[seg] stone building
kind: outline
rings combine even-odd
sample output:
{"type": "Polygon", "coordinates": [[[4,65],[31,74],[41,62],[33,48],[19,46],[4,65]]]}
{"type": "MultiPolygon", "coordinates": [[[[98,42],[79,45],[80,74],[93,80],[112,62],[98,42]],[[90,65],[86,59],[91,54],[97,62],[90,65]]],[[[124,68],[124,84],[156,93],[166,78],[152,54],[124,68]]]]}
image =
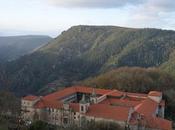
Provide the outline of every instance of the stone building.
{"type": "Polygon", "coordinates": [[[75,87],[70,87],[50,94],[42,97],[34,96],[26,96],[21,99],[22,118],[27,121],[41,120],[50,124],[62,126],[66,127],[75,124],[81,127],[83,125],[88,121],[106,121],[115,122],[122,126],[131,130],[172,130],[172,122],[168,120],[164,119],[165,102],[162,98],[162,92],[152,91],[147,94],[135,93],[123,92],[116,90],[97,89],[88,87],[80,86],[73,86],[75,87]]]}

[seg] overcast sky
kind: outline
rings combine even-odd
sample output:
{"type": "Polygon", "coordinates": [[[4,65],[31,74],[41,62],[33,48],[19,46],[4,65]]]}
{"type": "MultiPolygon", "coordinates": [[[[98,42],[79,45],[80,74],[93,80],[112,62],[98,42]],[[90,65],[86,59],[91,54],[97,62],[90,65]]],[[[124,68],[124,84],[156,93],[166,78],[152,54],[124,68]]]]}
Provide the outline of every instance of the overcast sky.
{"type": "Polygon", "coordinates": [[[72,26],[77,25],[112,25],[130,27],[144,28],[148,27],[153,28],[158,28],[175,30],[175,0],[0,0],[0,35],[15,35],[36,34],[49,35],[54,37],[58,35],[62,31],[67,29],[72,26]]]}

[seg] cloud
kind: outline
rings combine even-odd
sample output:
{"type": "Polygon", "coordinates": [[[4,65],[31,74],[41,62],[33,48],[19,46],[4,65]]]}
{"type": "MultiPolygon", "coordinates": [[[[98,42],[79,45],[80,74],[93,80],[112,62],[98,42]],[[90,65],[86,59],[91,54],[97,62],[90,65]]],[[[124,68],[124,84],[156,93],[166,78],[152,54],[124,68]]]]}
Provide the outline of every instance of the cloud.
{"type": "Polygon", "coordinates": [[[76,7],[81,8],[114,8],[121,7],[127,5],[133,5],[142,3],[142,2],[146,0],[46,0],[50,3],[58,6],[59,7],[67,7],[78,8],[76,7]]]}
{"type": "Polygon", "coordinates": [[[137,6],[132,8],[132,12],[131,10],[130,13],[132,17],[129,19],[133,22],[130,23],[134,23],[138,25],[145,25],[158,26],[162,24],[168,24],[167,17],[174,13],[175,11],[175,1],[173,0],[148,0],[143,3],[137,6]]]}
{"type": "MultiPolygon", "coordinates": [[[[112,9],[114,12],[116,8],[116,16],[116,18],[114,14],[113,21],[115,18],[116,23],[118,23],[118,18],[120,17],[120,19],[127,16],[126,21],[122,21],[121,25],[125,24],[126,26],[135,27],[148,27],[167,28],[170,24],[171,23],[171,27],[175,26],[175,23],[170,21],[174,21],[175,17],[175,16],[173,16],[175,13],[175,0],[44,0],[55,6],[59,8],[64,8],[68,10],[79,8],[78,9],[88,9],[88,11],[93,11],[93,9],[102,9],[102,11],[108,11],[105,9],[112,9]],[[119,14],[117,14],[117,11],[120,11],[120,16],[119,14]]],[[[103,19],[102,22],[104,21],[103,19]]]]}
{"type": "Polygon", "coordinates": [[[151,12],[152,10],[153,14],[155,12],[168,12],[175,11],[175,0],[44,0],[51,4],[59,7],[68,8],[72,7],[73,8],[118,8],[126,6],[132,6],[139,10],[141,9],[141,11],[147,11],[144,13],[151,12]]]}
{"type": "Polygon", "coordinates": [[[148,0],[148,2],[146,4],[147,7],[154,10],[161,11],[170,12],[171,11],[175,11],[175,1],[173,0],[148,0]]]}

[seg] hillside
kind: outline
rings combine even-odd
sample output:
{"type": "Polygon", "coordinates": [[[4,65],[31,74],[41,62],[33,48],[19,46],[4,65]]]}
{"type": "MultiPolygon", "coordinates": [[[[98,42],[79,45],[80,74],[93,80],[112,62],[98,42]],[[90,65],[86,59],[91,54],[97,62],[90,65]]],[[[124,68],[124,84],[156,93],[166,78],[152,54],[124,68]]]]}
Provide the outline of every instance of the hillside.
{"type": "Polygon", "coordinates": [[[79,84],[85,85],[87,86],[91,86],[103,88],[107,87],[113,89],[118,89],[123,91],[136,92],[146,93],[152,90],[165,91],[169,90],[170,89],[175,89],[175,77],[174,77],[168,73],[156,68],[149,68],[131,67],[122,67],[120,68],[111,70],[111,71],[104,73],[100,74],[100,75],[88,78],[78,83],[79,84]]]}
{"type": "Polygon", "coordinates": [[[173,74],[171,75],[175,76],[175,51],[173,51],[170,56],[168,60],[169,61],[167,61],[160,66],[161,69],[167,72],[173,74]]]}
{"type": "Polygon", "coordinates": [[[44,87],[48,88],[48,83],[55,81],[56,84],[49,86],[49,88],[59,85],[59,87],[68,86],[76,82],[87,78],[110,70],[116,68],[123,66],[127,66],[152,67],[158,67],[165,64],[168,66],[171,61],[171,56],[174,52],[175,42],[175,32],[171,31],[155,29],[138,29],[126,28],[111,26],[75,26],[64,32],[61,35],[54,39],[51,43],[47,44],[35,52],[29,55],[22,57],[18,60],[6,63],[2,68],[0,72],[0,83],[4,87],[16,92],[16,93],[21,95],[31,93],[36,93],[44,87]]]}
{"type": "Polygon", "coordinates": [[[32,53],[35,49],[44,45],[48,43],[52,38],[48,36],[33,36],[27,35],[29,36],[12,36],[0,37],[0,61],[8,61],[16,59],[25,54],[32,53]]]}

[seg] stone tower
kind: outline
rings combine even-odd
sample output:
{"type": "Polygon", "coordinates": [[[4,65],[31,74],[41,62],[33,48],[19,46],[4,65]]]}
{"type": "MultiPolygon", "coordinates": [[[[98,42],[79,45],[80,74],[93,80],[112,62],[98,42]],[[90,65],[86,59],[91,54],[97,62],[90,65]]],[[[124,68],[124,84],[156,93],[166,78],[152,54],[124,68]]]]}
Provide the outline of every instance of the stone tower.
{"type": "Polygon", "coordinates": [[[98,103],[97,102],[97,96],[94,88],[93,87],[92,93],[90,97],[90,102],[94,104],[98,103]]]}
{"type": "Polygon", "coordinates": [[[80,113],[86,113],[88,110],[89,103],[86,101],[84,93],[82,97],[82,98],[79,104],[80,104],[80,113]]]}

